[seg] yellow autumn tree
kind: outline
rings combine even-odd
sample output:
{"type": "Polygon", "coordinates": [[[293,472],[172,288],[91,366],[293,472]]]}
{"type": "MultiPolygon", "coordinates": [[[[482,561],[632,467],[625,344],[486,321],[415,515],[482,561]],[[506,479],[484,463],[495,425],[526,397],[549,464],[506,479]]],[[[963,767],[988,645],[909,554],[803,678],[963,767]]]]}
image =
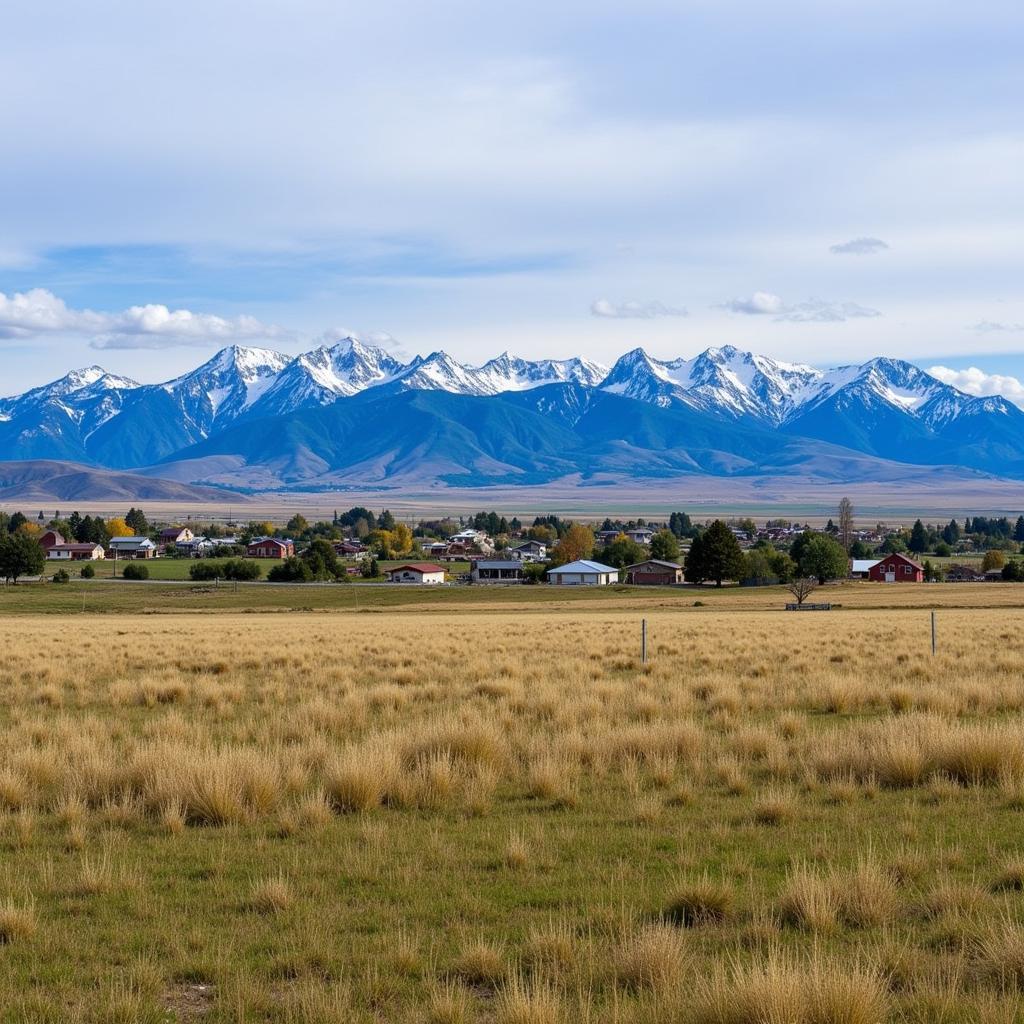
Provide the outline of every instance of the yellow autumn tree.
{"type": "Polygon", "coordinates": [[[589,559],[593,553],[595,540],[593,531],[590,527],[582,524],[572,524],[566,533],[558,542],[551,553],[551,560],[554,565],[566,564],[581,559],[589,559]]]}
{"type": "Polygon", "coordinates": [[[119,517],[115,517],[105,521],[106,531],[110,537],[123,537],[134,536],[134,531],[127,523],[124,518],[119,517]]]}

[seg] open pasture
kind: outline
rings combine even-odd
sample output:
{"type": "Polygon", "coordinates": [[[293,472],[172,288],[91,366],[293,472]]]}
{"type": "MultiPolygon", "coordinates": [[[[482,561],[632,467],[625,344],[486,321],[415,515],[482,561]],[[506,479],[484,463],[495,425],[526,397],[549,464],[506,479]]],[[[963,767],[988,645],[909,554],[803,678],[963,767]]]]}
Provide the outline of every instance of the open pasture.
{"type": "Polygon", "coordinates": [[[939,655],[931,657],[923,612],[904,608],[797,614],[709,608],[648,609],[650,663],[638,664],[638,611],[582,600],[501,614],[468,606],[365,615],[338,613],[106,615],[4,617],[0,622],[0,721],[0,1019],[11,1021],[405,1021],[549,1024],[572,1021],[701,1024],[806,1024],[1017,1020],[1024,971],[1024,633],[1020,611],[1000,607],[944,610],[939,655]]]}

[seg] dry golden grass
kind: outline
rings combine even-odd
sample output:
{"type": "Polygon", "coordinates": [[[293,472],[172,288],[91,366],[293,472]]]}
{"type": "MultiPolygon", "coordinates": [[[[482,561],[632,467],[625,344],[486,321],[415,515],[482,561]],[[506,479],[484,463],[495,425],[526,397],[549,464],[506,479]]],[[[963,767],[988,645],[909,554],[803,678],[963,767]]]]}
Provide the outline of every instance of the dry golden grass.
{"type": "Polygon", "coordinates": [[[764,612],[648,611],[651,661],[639,666],[637,616],[600,605],[508,615],[458,613],[105,616],[78,618],[80,643],[54,646],[51,620],[0,621],[0,943],[0,1020],[133,1020],[184,1019],[542,1024],[580,1020],[592,1024],[873,1024],[938,1020],[1011,1021],[1024,983],[1020,817],[1024,799],[1024,640],[1015,610],[942,611],[939,655],[930,656],[926,613],[842,610],[818,617],[764,612]],[[43,988],[36,980],[42,949],[58,969],[43,988]],[[148,964],[127,962],[122,950],[152,950],[148,964]]]}

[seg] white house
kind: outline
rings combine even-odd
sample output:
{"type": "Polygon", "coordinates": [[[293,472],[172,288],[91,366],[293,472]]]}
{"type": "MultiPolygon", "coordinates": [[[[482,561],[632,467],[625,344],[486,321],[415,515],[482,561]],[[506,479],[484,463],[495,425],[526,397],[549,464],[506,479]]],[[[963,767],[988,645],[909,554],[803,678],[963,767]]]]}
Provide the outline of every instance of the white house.
{"type": "Polygon", "coordinates": [[[62,543],[53,545],[46,549],[46,559],[52,561],[66,561],[99,560],[105,557],[104,549],[101,544],[91,543],[62,543]]]}
{"type": "Polygon", "coordinates": [[[395,583],[434,584],[443,584],[445,580],[445,571],[443,567],[432,563],[407,563],[388,570],[389,581],[395,583]]]}
{"type": "Polygon", "coordinates": [[[117,558],[146,559],[154,557],[156,552],[156,546],[149,538],[133,536],[111,538],[108,547],[112,555],[117,558]]]}
{"type": "Polygon", "coordinates": [[[508,555],[515,560],[525,563],[544,561],[547,557],[547,546],[543,542],[535,540],[530,540],[513,548],[508,551],[508,555]]]}
{"type": "Polygon", "coordinates": [[[555,568],[549,569],[547,573],[549,583],[560,585],[607,585],[617,583],[619,579],[619,573],[617,569],[592,560],[578,560],[555,568]]]}

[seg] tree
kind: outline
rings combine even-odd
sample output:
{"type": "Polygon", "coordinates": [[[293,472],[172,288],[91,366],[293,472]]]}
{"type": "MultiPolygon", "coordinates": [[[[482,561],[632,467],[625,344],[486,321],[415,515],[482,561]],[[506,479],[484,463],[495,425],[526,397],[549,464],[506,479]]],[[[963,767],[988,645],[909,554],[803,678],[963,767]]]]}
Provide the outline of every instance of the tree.
{"type": "Polygon", "coordinates": [[[134,535],[134,531],[124,518],[119,518],[115,517],[107,520],[104,525],[109,537],[125,537],[134,535]]]}
{"type": "Polygon", "coordinates": [[[677,561],[680,552],[679,545],[676,535],[669,530],[662,530],[657,532],[651,540],[650,547],[650,554],[652,558],[670,561],[677,561]]]}
{"type": "Polygon", "coordinates": [[[285,529],[291,535],[297,537],[301,536],[307,532],[310,527],[306,518],[301,513],[297,513],[288,520],[285,529]]]}
{"type": "Polygon", "coordinates": [[[60,567],[54,574],[52,578],[52,582],[60,584],[70,582],[70,575],[66,568],[60,567]]]}
{"type": "Polygon", "coordinates": [[[751,582],[757,585],[764,585],[775,578],[771,556],[774,552],[769,548],[756,547],[745,554],[745,568],[742,580],[751,582]]]}
{"type": "Polygon", "coordinates": [[[943,528],[942,535],[944,541],[951,546],[956,544],[959,540],[961,535],[960,525],[955,519],[951,519],[950,523],[943,528]]]}
{"type": "Polygon", "coordinates": [[[1004,551],[997,549],[991,549],[985,553],[982,563],[982,571],[987,572],[993,569],[1002,569],[1006,563],[1006,557],[1004,551]]]}
{"type": "Polygon", "coordinates": [[[27,518],[21,511],[16,511],[11,515],[7,526],[8,532],[13,534],[18,531],[20,527],[28,522],[27,518]]]}
{"type": "Polygon", "coordinates": [[[269,572],[267,577],[270,582],[310,582],[313,578],[313,573],[308,564],[302,559],[296,556],[291,556],[273,567],[269,572]]]}
{"type": "Polygon", "coordinates": [[[389,510],[385,509],[379,518],[378,523],[378,527],[383,530],[394,531],[396,524],[396,522],[392,514],[389,510]]]}
{"type": "Polygon", "coordinates": [[[742,578],[745,568],[743,553],[735,536],[730,528],[720,520],[715,520],[692,545],[686,566],[686,575],[695,581],[712,580],[720,588],[724,579],[737,580],[742,578]],[[698,549],[696,559],[692,559],[695,545],[698,549]],[[694,563],[694,571],[691,576],[691,559],[694,563]]]}
{"type": "Polygon", "coordinates": [[[880,553],[884,554],[893,553],[899,553],[905,551],[907,546],[903,539],[897,534],[890,534],[885,539],[879,549],[880,553]]]}
{"type": "Polygon", "coordinates": [[[128,526],[134,531],[135,535],[143,536],[149,533],[149,524],[147,518],[142,510],[132,506],[129,510],[124,519],[128,526]]]}
{"type": "Polygon", "coordinates": [[[636,542],[627,537],[624,533],[621,533],[599,552],[599,558],[606,564],[617,568],[621,568],[638,563],[645,557],[645,549],[636,542]]]}
{"type": "Polygon", "coordinates": [[[337,579],[345,574],[345,569],[339,561],[332,545],[327,541],[321,538],[317,538],[303,551],[300,557],[310,569],[311,578],[319,580],[337,579]]]}
{"type": "Polygon", "coordinates": [[[557,566],[592,557],[594,548],[594,535],[592,530],[589,526],[574,523],[568,527],[565,533],[555,546],[551,552],[551,566],[557,566]]]}
{"type": "Polygon", "coordinates": [[[38,542],[32,537],[19,531],[0,536],[0,574],[7,580],[16,584],[19,577],[41,575],[45,562],[45,554],[38,542]]]}
{"type": "Polygon", "coordinates": [[[854,519],[853,503],[849,498],[844,496],[839,503],[838,514],[838,540],[848,552],[853,541],[854,519]]]}
{"type": "Polygon", "coordinates": [[[380,575],[379,566],[376,557],[370,556],[363,559],[360,571],[361,577],[373,579],[380,575]]]}
{"type": "Polygon", "coordinates": [[[871,556],[872,550],[869,546],[859,539],[853,541],[849,548],[849,554],[852,559],[865,559],[871,556]]]}
{"type": "Polygon", "coordinates": [[[813,577],[799,577],[792,580],[787,584],[787,588],[791,594],[795,597],[798,605],[802,605],[807,598],[819,585],[818,580],[813,577]]]}
{"type": "Polygon", "coordinates": [[[148,579],[150,574],[149,569],[146,565],[136,562],[129,562],[122,571],[122,578],[129,580],[134,580],[139,581],[148,579]]]}
{"type": "Polygon", "coordinates": [[[921,519],[917,519],[914,524],[912,529],[908,546],[911,552],[919,554],[927,550],[928,540],[926,531],[921,519]]]}
{"type": "Polygon", "coordinates": [[[95,569],[91,563],[92,562],[87,562],[81,567],[80,574],[83,579],[91,579],[95,577],[95,569]]]}
{"type": "Polygon", "coordinates": [[[1024,563],[1017,559],[1009,560],[1002,569],[1001,576],[1004,581],[1016,582],[1020,582],[1024,581],[1024,563]]]}
{"type": "Polygon", "coordinates": [[[798,564],[802,575],[816,578],[820,584],[824,584],[827,580],[846,576],[848,572],[848,564],[847,553],[837,541],[825,535],[816,535],[808,542],[803,551],[798,564]]]}
{"type": "Polygon", "coordinates": [[[1013,534],[1013,539],[1019,542],[1024,542],[1024,515],[1019,515],[1016,521],[1013,534]]]}
{"type": "Polygon", "coordinates": [[[943,540],[935,545],[935,553],[938,557],[947,558],[951,556],[952,550],[949,544],[943,540]]]}

